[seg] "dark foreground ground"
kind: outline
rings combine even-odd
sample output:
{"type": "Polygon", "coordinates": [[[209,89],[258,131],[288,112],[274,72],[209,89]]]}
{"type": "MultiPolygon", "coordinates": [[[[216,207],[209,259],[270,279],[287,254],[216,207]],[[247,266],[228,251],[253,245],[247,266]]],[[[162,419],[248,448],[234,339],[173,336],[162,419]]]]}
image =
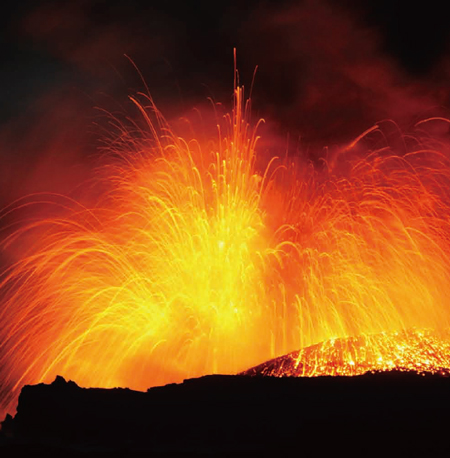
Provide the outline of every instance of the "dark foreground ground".
{"type": "Polygon", "coordinates": [[[450,457],[450,377],[391,372],[354,377],[282,378],[234,376],[209,376],[186,381],[182,384],[153,388],[144,393],[123,389],[84,389],[59,377],[50,385],[25,386],[21,392],[16,417],[5,419],[0,436],[0,456],[77,457],[118,457],[265,456],[277,457],[288,456],[310,457],[331,456],[347,456],[450,457]]]}

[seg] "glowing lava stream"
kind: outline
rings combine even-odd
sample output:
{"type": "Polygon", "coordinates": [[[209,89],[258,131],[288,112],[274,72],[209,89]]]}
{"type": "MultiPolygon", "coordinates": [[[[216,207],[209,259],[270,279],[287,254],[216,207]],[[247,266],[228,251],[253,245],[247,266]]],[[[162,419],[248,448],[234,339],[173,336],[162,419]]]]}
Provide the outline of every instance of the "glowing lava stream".
{"type": "MultiPolygon", "coordinates": [[[[220,124],[216,140],[207,145],[175,136],[148,99],[148,107],[134,100],[148,126],[148,133],[133,131],[118,124],[119,133],[111,146],[103,172],[107,189],[96,206],[90,209],[65,198],[59,204],[71,209],[60,215],[31,222],[3,240],[3,249],[19,246],[25,253],[0,276],[0,380],[2,408],[10,410],[23,384],[52,380],[58,373],[85,386],[127,386],[135,390],[214,372],[236,373],[261,362],[330,339],[386,333],[394,339],[404,329],[446,330],[449,326],[450,263],[449,258],[450,226],[450,169],[446,145],[433,143],[431,139],[408,140],[411,146],[397,153],[385,143],[375,151],[365,150],[362,145],[368,136],[382,138],[382,127],[373,128],[321,168],[297,159],[268,159],[256,154],[257,131],[248,125],[248,105],[243,106],[242,89],[237,88],[233,113],[220,124]]],[[[386,339],[363,339],[364,345],[372,346],[371,354],[382,354],[386,339]]]]}

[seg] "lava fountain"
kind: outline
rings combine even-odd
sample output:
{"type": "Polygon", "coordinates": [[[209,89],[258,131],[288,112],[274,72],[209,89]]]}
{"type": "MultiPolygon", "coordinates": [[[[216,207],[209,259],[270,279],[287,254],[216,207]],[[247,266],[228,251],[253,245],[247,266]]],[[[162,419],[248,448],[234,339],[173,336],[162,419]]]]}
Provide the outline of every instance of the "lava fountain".
{"type": "Polygon", "coordinates": [[[377,125],[320,164],[294,158],[265,158],[258,150],[258,127],[249,126],[249,102],[244,103],[241,87],[235,90],[233,111],[219,122],[215,138],[208,143],[177,137],[148,98],[132,98],[147,128],[129,127],[114,118],[117,134],[109,145],[99,177],[101,191],[96,205],[86,205],[61,196],[32,196],[4,210],[0,217],[5,218],[24,206],[60,208],[55,216],[39,217],[3,236],[2,249],[20,249],[21,255],[0,276],[0,399],[3,410],[12,410],[22,385],[52,380],[58,373],[85,386],[125,386],[138,389],[210,373],[234,373],[295,350],[296,375],[319,375],[323,373],[352,373],[339,367],[358,367],[353,373],[402,366],[389,355],[393,348],[403,348],[410,367],[419,368],[427,358],[429,371],[450,368],[450,356],[446,350],[433,364],[429,349],[448,348],[450,273],[450,165],[447,144],[423,135],[414,137],[398,135],[402,148],[392,148],[383,125],[377,125]],[[304,360],[321,359],[311,371],[296,369],[309,366],[304,360]],[[431,332],[436,346],[420,344],[431,332]],[[339,358],[330,349],[337,342],[353,342],[339,345],[339,358]]]}

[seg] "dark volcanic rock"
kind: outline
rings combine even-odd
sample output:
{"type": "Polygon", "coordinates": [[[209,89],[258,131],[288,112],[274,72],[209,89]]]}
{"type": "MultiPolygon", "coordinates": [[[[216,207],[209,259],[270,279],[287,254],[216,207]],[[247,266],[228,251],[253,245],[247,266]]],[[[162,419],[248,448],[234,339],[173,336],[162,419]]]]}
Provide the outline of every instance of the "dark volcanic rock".
{"type": "Polygon", "coordinates": [[[448,436],[450,403],[450,377],[391,372],[353,377],[286,378],[232,376],[210,376],[185,381],[181,384],[149,389],[146,394],[125,389],[84,389],[59,377],[50,385],[27,386],[23,388],[15,418],[7,420],[10,437],[0,439],[0,456],[12,456],[25,446],[25,453],[32,454],[30,447],[40,447],[42,456],[218,456],[281,456],[285,455],[320,456],[343,453],[352,456],[450,456],[448,436]]]}

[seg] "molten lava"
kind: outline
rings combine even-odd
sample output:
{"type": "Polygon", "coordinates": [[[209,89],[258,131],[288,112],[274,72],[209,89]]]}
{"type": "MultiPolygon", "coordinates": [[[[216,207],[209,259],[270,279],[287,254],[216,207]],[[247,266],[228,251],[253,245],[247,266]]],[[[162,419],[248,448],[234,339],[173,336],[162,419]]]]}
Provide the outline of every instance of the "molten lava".
{"type": "MultiPolygon", "coordinates": [[[[382,125],[376,126],[319,165],[292,157],[265,159],[264,152],[257,153],[257,129],[248,126],[248,105],[243,106],[242,89],[237,88],[233,113],[219,124],[216,139],[206,144],[176,136],[149,100],[146,105],[133,99],[147,125],[148,133],[115,120],[118,134],[109,147],[102,173],[100,198],[95,206],[78,203],[64,197],[51,197],[52,204],[66,209],[55,216],[35,219],[3,238],[3,250],[20,250],[21,254],[0,277],[0,397],[2,408],[11,410],[22,385],[52,380],[57,373],[84,386],[126,386],[137,389],[210,373],[236,373],[254,365],[303,348],[290,358],[296,363],[285,372],[289,375],[350,374],[394,367],[427,368],[423,354],[439,369],[450,369],[447,337],[431,337],[423,328],[445,333],[450,324],[448,301],[450,290],[450,166],[447,145],[426,137],[397,136],[402,147],[394,152],[382,125]],[[372,150],[364,147],[365,142],[376,146],[372,150]]],[[[3,211],[3,217],[31,203],[25,201],[3,211]]],[[[49,206],[44,202],[33,202],[32,206],[49,206]]]]}
{"type": "Polygon", "coordinates": [[[254,376],[258,375],[278,377],[350,376],[361,375],[367,372],[381,372],[390,370],[409,371],[420,373],[437,373],[450,376],[450,341],[448,332],[443,336],[428,330],[412,330],[344,338],[332,339],[302,349],[261,364],[242,373],[244,375],[254,376]]]}

